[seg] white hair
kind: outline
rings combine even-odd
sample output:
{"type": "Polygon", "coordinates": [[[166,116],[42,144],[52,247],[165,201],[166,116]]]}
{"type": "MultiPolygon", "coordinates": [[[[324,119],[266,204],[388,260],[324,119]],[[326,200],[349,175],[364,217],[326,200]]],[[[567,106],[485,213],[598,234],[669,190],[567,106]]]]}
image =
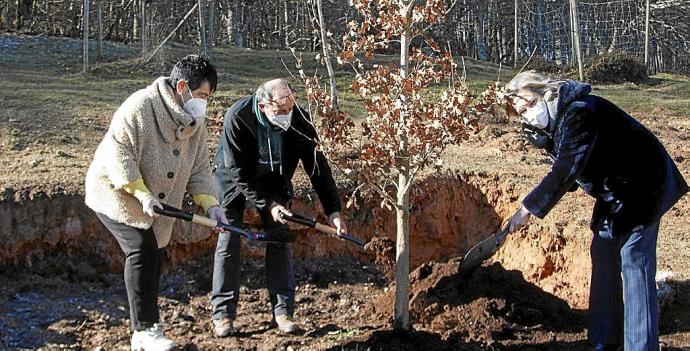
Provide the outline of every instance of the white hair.
{"type": "Polygon", "coordinates": [[[548,100],[557,98],[557,94],[560,87],[565,81],[562,79],[543,75],[534,71],[527,71],[518,74],[506,85],[505,90],[508,95],[512,95],[523,89],[527,89],[536,94],[549,98],[548,100]]]}
{"type": "Polygon", "coordinates": [[[258,87],[255,93],[256,98],[261,102],[267,102],[273,99],[273,91],[277,88],[283,87],[287,88],[291,90],[291,88],[287,80],[280,78],[268,81],[264,83],[258,87]]]}

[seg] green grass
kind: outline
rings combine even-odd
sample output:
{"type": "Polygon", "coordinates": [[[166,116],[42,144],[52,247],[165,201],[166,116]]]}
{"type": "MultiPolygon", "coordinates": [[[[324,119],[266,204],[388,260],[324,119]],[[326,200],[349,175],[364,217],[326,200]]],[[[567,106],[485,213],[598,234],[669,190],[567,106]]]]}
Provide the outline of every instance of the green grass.
{"type": "Polygon", "coordinates": [[[330,332],[328,334],[329,339],[337,341],[348,340],[349,340],[360,335],[364,333],[364,331],[358,328],[354,328],[352,329],[340,329],[336,331],[330,332]]]}
{"type": "MultiPolygon", "coordinates": [[[[73,39],[0,35],[0,48],[0,99],[3,103],[3,110],[0,114],[0,141],[7,141],[9,131],[19,129],[22,136],[41,137],[41,142],[50,143],[52,138],[62,138],[76,129],[84,140],[98,140],[114,111],[131,93],[151,83],[156,77],[168,74],[171,64],[187,53],[194,52],[197,48],[177,45],[166,49],[163,56],[167,59],[141,66],[136,59],[140,48],[117,43],[105,43],[103,59],[92,64],[93,70],[88,76],[78,73],[81,68],[81,41],[73,39]]],[[[295,59],[289,51],[262,51],[232,48],[214,48],[214,60],[219,72],[219,85],[215,99],[209,106],[209,112],[220,117],[228,106],[238,98],[250,94],[261,82],[278,77],[289,77],[288,66],[296,76],[295,59]]],[[[690,78],[660,73],[647,85],[626,84],[595,86],[595,93],[610,99],[626,110],[635,113],[666,113],[690,115],[690,78]]],[[[511,78],[512,68],[473,60],[456,58],[459,75],[466,71],[469,87],[477,93],[499,78],[504,83],[511,78]]],[[[341,107],[355,119],[362,118],[365,114],[359,99],[348,87],[354,77],[347,67],[338,67],[337,82],[341,107]]],[[[310,76],[317,68],[321,75],[325,75],[325,69],[314,62],[315,53],[302,53],[305,71],[310,76]]],[[[397,63],[398,57],[394,55],[382,55],[376,58],[377,63],[397,63]]],[[[299,102],[306,104],[305,100],[298,94],[299,102]]],[[[322,84],[327,84],[327,80],[322,78],[322,84]]],[[[300,85],[297,81],[296,86],[299,92],[300,85]]]]}
{"type": "Polygon", "coordinates": [[[682,116],[690,116],[690,78],[682,76],[667,74],[660,74],[652,76],[649,83],[640,85],[629,83],[614,85],[594,86],[594,94],[600,95],[610,100],[628,112],[649,114],[662,113],[667,114],[669,113],[682,116]]]}

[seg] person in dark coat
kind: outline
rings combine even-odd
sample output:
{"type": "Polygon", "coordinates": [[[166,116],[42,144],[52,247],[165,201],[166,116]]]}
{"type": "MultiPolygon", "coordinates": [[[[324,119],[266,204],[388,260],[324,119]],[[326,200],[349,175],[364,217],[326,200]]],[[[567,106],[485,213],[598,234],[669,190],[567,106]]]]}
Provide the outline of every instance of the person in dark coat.
{"type": "Polygon", "coordinates": [[[553,158],[552,168],[542,180],[524,199],[521,208],[510,218],[510,232],[525,226],[531,215],[543,219],[566,193],[580,188],[596,200],[593,210],[590,227],[594,235],[591,245],[592,270],[590,293],[590,316],[588,338],[597,350],[616,349],[623,345],[626,351],[643,350],[658,350],[658,311],[655,281],[656,267],[656,242],[661,218],[688,190],[688,186],[678,169],[660,141],[645,127],[610,101],[591,94],[591,86],[584,83],[544,76],[534,72],[524,72],[516,76],[506,87],[506,102],[504,106],[509,115],[521,116],[524,135],[536,146],[544,150],[553,158]]]}
{"type": "MultiPolygon", "coordinates": [[[[328,163],[322,152],[316,149],[316,131],[308,113],[295,104],[293,91],[284,79],[275,79],[262,84],[253,95],[240,99],[226,112],[223,129],[213,164],[213,174],[219,192],[218,196],[229,220],[241,225],[246,201],[258,210],[264,226],[273,238],[289,237],[288,229],[280,214],[285,213],[290,215],[289,206],[293,188],[291,180],[300,160],[312,184],[329,219],[329,224],[335,227],[339,234],[347,231],[346,225],[340,216],[341,205],[336,186],[328,163]]],[[[214,261],[212,300],[214,333],[221,338],[231,334],[239,297],[240,245],[239,235],[219,234],[214,261]]],[[[275,322],[280,330],[290,333],[300,329],[293,319],[295,288],[291,258],[287,243],[266,245],[266,277],[275,322]]]]}

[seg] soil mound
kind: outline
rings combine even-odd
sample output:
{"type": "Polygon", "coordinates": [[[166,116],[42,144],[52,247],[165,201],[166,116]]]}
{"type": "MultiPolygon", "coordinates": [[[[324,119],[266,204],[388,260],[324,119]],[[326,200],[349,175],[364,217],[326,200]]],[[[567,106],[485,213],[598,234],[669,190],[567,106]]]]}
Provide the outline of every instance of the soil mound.
{"type": "MultiPolygon", "coordinates": [[[[582,314],[571,310],[566,302],[526,281],[518,271],[507,271],[498,263],[481,267],[472,272],[463,272],[460,268],[460,258],[444,263],[425,263],[410,274],[410,317],[415,329],[426,329],[433,330],[440,334],[442,339],[453,344],[478,342],[487,345],[497,341],[508,341],[520,338],[521,334],[543,334],[544,338],[559,332],[576,333],[583,331],[582,314]]],[[[395,300],[395,292],[393,288],[364,308],[364,314],[369,313],[373,318],[390,321],[395,300]]]]}
{"type": "Polygon", "coordinates": [[[360,341],[353,341],[328,349],[332,351],[359,350],[378,350],[382,351],[415,350],[437,351],[446,350],[463,350],[458,346],[452,346],[442,340],[439,334],[422,331],[416,331],[406,332],[391,330],[374,331],[366,340],[360,341]]]}

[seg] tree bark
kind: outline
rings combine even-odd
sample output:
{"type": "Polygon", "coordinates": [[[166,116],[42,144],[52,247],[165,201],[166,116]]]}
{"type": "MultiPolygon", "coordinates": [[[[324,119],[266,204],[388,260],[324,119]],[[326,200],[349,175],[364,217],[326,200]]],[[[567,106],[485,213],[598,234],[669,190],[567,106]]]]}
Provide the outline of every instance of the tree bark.
{"type": "Polygon", "coordinates": [[[83,73],[88,75],[89,67],[89,7],[89,0],[83,0],[83,14],[82,18],[83,24],[82,23],[83,31],[83,73]]]}
{"type": "Polygon", "coordinates": [[[97,8],[97,59],[101,59],[103,55],[102,46],[102,5],[100,0],[99,0],[97,8]]]}
{"type": "MultiPolygon", "coordinates": [[[[410,175],[409,162],[404,161],[399,170],[396,209],[396,271],[395,275],[396,289],[396,295],[393,328],[400,330],[409,330],[410,326],[409,309],[409,191],[410,175]]],[[[409,59],[410,27],[403,29],[400,39],[400,73],[403,80],[407,78],[409,73],[409,59]]],[[[398,151],[404,160],[408,160],[409,152],[409,141],[406,132],[402,131],[400,147],[398,151]]],[[[401,9],[401,15],[407,18],[409,24],[414,5],[416,0],[412,0],[401,9]]],[[[400,128],[405,128],[405,121],[407,117],[404,110],[400,114],[400,128]]],[[[400,92],[401,98],[406,93],[400,92]]]]}
{"type": "Polygon", "coordinates": [[[16,3],[16,29],[19,30],[21,29],[23,25],[22,18],[22,13],[21,8],[22,2],[21,0],[17,0],[16,3]]]}
{"type": "Polygon", "coordinates": [[[649,25],[650,21],[650,0],[646,0],[645,13],[645,29],[644,52],[644,63],[648,70],[649,68],[649,49],[650,27],[649,25]]]}
{"type": "Polygon", "coordinates": [[[243,48],[245,44],[244,31],[244,4],[240,5],[240,0],[235,0],[235,14],[237,17],[235,21],[235,40],[236,38],[235,45],[239,48],[243,48]]]}
{"type": "Polygon", "coordinates": [[[208,17],[207,37],[206,44],[206,50],[209,60],[212,60],[213,52],[213,45],[215,37],[215,14],[216,0],[209,0],[208,17]]]}
{"type": "Polygon", "coordinates": [[[338,109],[337,92],[336,82],[334,70],[332,65],[331,58],[330,46],[328,43],[328,39],[324,25],[325,24],[322,7],[322,0],[316,0],[316,4],[317,8],[321,42],[322,50],[323,51],[325,64],[329,75],[330,92],[332,104],[332,108],[336,110],[338,109]]]}
{"type": "Polygon", "coordinates": [[[177,31],[190,16],[198,6],[197,2],[187,13],[185,16],[173,30],[159,45],[144,62],[144,63],[148,63],[155,55],[167,42],[177,31]]]}
{"type": "MultiPolygon", "coordinates": [[[[235,5],[229,2],[231,1],[225,0],[227,10],[226,15],[226,26],[225,26],[229,44],[232,45],[235,43],[235,35],[234,31],[235,25],[235,5]]],[[[234,0],[234,2],[238,0],[234,0]]]]}
{"type": "Polygon", "coordinates": [[[204,22],[204,0],[198,0],[197,5],[198,3],[198,22],[199,30],[200,44],[200,48],[201,54],[207,56],[206,33],[204,22]]]}
{"type": "Polygon", "coordinates": [[[518,20],[518,0],[515,0],[514,5],[514,67],[518,67],[517,66],[519,59],[519,41],[518,20]]]}
{"type": "Polygon", "coordinates": [[[142,57],[146,57],[147,53],[148,40],[147,31],[147,27],[146,4],[146,0],[140,0],[140,31],[142,50],[142,57]]]}
{"type": "Polygon", "coordinates": [[[480,60],[486,60],[487,58],[485,38],[484,33],[485,17],[485,13],[481,7],[484,3],[480,2],[477,4],[478,10],[476,20],[476,58],[480,60]]]}

